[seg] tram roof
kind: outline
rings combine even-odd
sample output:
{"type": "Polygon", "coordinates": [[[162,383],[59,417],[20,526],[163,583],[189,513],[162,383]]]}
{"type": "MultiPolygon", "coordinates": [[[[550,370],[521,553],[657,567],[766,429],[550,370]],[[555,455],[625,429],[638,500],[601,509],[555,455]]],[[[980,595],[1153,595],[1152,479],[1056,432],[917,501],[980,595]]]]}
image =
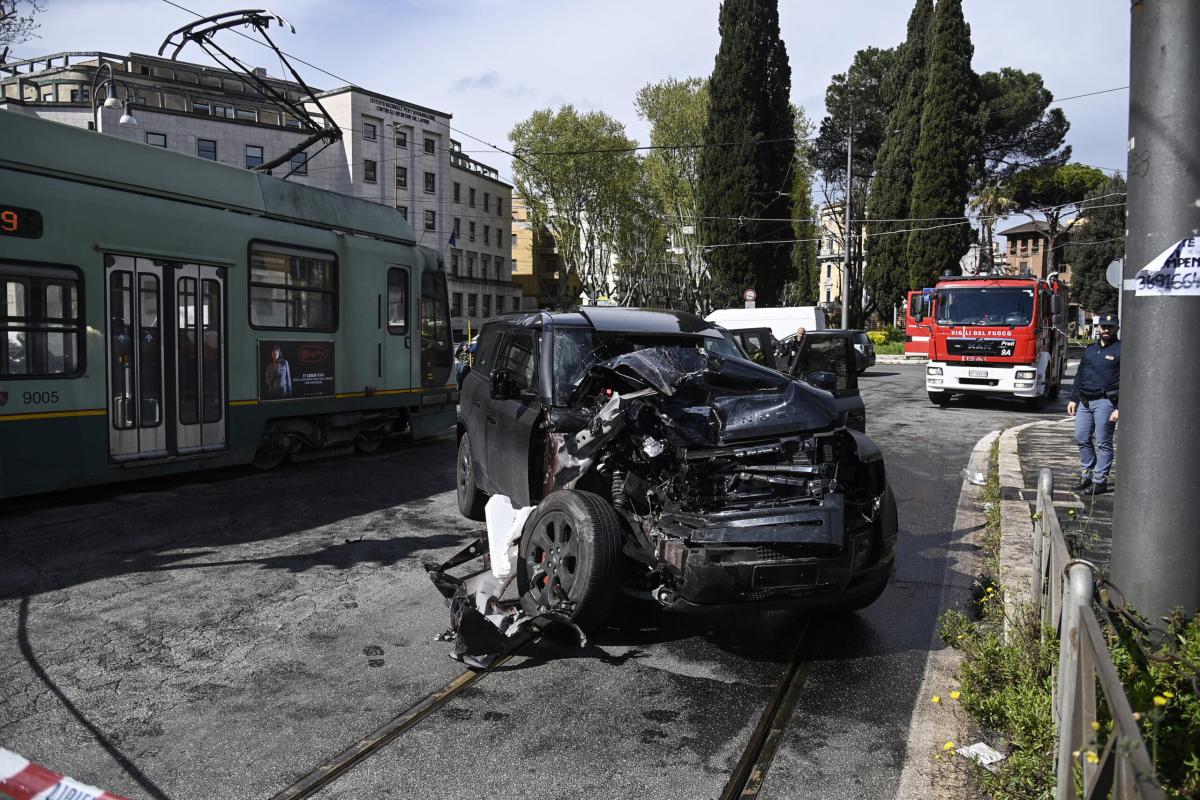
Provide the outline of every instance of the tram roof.
{"type": "Polygon", "coordinates": [[[250,171],[60,123],[36,118],[17,110],[0,111],[0,167],[61,177],[66,179],[187,202],[413,244],[414,230],[397,210],[376,203],[250,171]]]}

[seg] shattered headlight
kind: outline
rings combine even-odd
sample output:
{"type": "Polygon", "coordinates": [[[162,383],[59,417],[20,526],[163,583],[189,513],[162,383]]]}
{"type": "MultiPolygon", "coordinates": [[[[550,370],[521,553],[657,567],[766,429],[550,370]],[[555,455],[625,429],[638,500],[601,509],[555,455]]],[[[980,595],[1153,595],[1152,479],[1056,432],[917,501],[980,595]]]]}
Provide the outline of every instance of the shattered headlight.
{"type": "Polygon", "coordinates": [[[642,452],[649,458],[655,458],[662,454],[666,448],[665,443],[647,435],[644,439],[642,445],[642,452]]]}

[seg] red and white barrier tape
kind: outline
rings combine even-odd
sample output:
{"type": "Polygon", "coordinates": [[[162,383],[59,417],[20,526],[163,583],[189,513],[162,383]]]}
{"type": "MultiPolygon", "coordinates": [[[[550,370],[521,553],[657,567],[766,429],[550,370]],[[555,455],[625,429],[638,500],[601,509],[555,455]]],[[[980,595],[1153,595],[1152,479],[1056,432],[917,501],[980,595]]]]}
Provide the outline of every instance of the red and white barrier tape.
{"type": "Polygon", "coordinates": [[[15,753],[0,747],[0,793],[9,795],[16,800],[126,800],[119,796],[79,782],[32,763],[15,753]]]}

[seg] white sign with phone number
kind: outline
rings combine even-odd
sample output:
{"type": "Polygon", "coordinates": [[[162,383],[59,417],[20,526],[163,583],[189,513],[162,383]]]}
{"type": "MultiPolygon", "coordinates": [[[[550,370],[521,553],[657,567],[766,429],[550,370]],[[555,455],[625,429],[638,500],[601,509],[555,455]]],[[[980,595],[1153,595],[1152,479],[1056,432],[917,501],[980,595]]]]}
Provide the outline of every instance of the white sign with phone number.
{"type": "Polygon", "coordinates": [[[1125,288],[1134,290],[1137,296],[1200,295],[1200,239],[1192,237],[1180,241],[1168,248],[1144,267],[1132,278],[1125,281],[1125,288]]]}

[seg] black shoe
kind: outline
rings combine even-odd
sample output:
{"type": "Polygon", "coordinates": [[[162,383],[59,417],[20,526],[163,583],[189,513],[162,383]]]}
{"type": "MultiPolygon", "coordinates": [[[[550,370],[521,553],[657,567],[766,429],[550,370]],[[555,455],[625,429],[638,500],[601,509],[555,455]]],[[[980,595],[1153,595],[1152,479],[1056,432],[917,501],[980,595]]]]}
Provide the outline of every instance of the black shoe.
{"type": "Polygon", "coordinates": [[[1091,483],[1090,487],[1082,493],[1094,496],[1105,493],[1108,491],[1107,483],[1102,482],[1091,483]]]}
{"type": "Polygon", "coordinates": [[[1075,492],[1079,492],[1087,489],[1093,485],[1090,476],[1083,476],[1076,484],[1071,487],[1071,491],[1075,492]]]}

